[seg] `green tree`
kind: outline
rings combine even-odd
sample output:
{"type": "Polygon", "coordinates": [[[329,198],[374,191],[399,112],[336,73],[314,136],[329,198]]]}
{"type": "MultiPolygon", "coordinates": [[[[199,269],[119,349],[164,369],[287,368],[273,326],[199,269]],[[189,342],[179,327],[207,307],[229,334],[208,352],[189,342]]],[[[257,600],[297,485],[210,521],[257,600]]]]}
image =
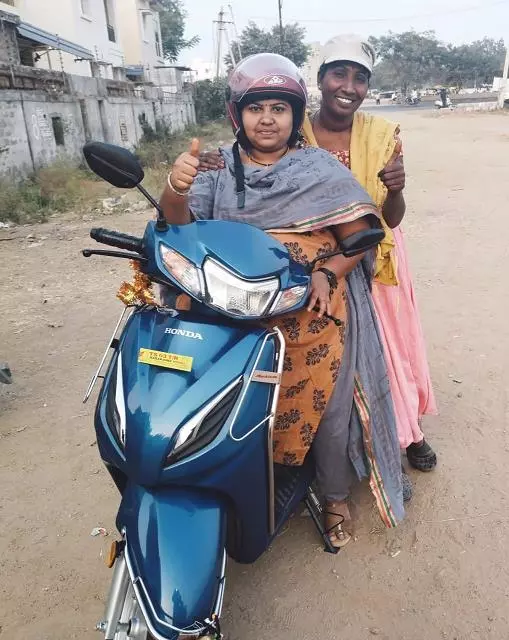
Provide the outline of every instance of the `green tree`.
{"type": "MultiPolygon", "coordinates": [[[[288,24],[283,27],[283,37],[281,43],[281,35],[279,26],[274,26],[268,30],[262,29],[252,22],[242,31],[239,39],[242,56],[245,57],[259,53],[278,53],[285,56],[291,60],[299,67],[305,64],[310,52],[310,47],[304,43],[306,32],[304,28],[297,24],[288,24]]],[[[225,60],[228,68],[232,68],[232,61],[230,55],[227,55],[225,60]]],[[[237,57],[238,48],[236,42],[233,42],[232,47],[235,57],[237,57]]]]}
{"type": "Polygon", "coordinates": [[[431,31],[420,33],[413,31],[409,31],[398,34],[391,32],[378,38],[369,38],[377,51],[386,74],[390,74],[396,81],[398,86],[405,92],[411,87],[422,87],[434,82],[443,75],[446,55],[447,51],[445,47],[436,37],[435,33],[431,31]]]}
{"type": "Polygon", "coordinates": [[[503,40],[496,40],[488,38],[465,45],[457,46],[449,45],[448,49],[446,82],[460,87],[465,86],[475,86],[492,83],[494,76],[501,75],[505,54],[505,45],[503,40]]]}
{"type": "Polygon", "coordinates": [[[226,117],[225,102],[227,83],[226,78],[220,78],[213,80],[204,80],[194,83],[194,97],[197,122],[201,124],[209,121],[218,120],[226,117]]]}
{"type": "Polygon", "coordinates": [[[496,40],[489,38],[459,46],[441,43],[432,32],[422,32],[409,31],[398,34],[390,32],[386,35],[370,39],[378,52],[379,60],[373,75],[372,86],[381,89],[401,88],[404,92],[411,87],[423,87],[444,84],[459,86],[480,85],[492,82],[494,76],[499,75],[503,67],[505,48],[503,40],[496,40]]]}
{"type": "Polygon", "coordinates": [[[375,68],[370,82],[370,86],[372,89],[376,89],[380,91],[388,91],[398,89],[400,85],[398,74],[392,65],[390,61],[383,60],[377,64],[375,68]]]}
{"type": "Polygon", "coordinates": [[[171,62],[175,62],[182,50],[196,46],[200,40],[198,36],[194,36],[188,40],[184,39],[185,27],[185,22],[187,15],[183,5],[182,0],[158,0],[162,8],[159,13],[161,27],[161,31],[163,52],[165,59],[171,62]]]}

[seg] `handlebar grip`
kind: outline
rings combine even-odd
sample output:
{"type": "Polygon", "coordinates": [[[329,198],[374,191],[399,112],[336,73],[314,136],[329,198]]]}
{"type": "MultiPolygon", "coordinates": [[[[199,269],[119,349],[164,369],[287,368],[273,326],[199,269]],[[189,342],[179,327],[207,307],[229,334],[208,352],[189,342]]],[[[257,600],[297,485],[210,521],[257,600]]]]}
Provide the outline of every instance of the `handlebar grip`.
{"type": "Polygon", "coordinates": [[[142,253],[143,247],[143,243],[142,239],[137,237],[115,231],[109,230],[102,228],[93,228],[90,232],[90,237],[100,243],[126,250],[138,253],[142,253]]]}

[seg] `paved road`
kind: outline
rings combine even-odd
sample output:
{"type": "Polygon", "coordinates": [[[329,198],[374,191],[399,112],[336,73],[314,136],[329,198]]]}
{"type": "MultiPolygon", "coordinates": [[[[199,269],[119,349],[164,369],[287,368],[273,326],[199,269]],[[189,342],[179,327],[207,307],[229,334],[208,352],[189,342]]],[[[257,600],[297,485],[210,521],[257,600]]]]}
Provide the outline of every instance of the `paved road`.
{"type": "MultiPolygon", "coordinates": [[[[430,110],[436,109],[433,101],[423,101],[417,105],[395,104],[388,104],[376,105],[374,101],[372,101],[366,104],[366,109],[374,112],[374,110],[384,112],[388,112],[406,110],[404,111],[411,110],[415,111],[430,110]]],[[[482,102],[486,102],[493,103],[497,100],[491,97],[485,99],[477,98],[478,99],[470,97],[456,97],[452,99],[453,105],[468,104],[474,104],[482,102]]]]}

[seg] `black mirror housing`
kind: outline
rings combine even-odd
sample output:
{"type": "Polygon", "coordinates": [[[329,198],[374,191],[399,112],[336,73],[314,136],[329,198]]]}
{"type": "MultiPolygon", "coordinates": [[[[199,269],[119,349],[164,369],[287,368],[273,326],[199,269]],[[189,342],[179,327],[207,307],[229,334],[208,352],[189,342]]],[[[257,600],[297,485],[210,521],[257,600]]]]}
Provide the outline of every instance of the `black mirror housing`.
{"type": "Polygon", "coordinates": [[[100,142],[90,142],[83,147],[83,151],[87,164],[94,173],[107,182],[116,187],[126,189],[136,188],[144,179],[144,171],[135,156],[128,150],[118,146],[100,142]]]}
{"type": "Polygon", "coordinates": [[[370,228],[358,232],[344,239],[339,243],[340,249],[343,255],[348,258],[356,256],[376,247],[385,237],[385,232],[380,228],[370,228]]]}

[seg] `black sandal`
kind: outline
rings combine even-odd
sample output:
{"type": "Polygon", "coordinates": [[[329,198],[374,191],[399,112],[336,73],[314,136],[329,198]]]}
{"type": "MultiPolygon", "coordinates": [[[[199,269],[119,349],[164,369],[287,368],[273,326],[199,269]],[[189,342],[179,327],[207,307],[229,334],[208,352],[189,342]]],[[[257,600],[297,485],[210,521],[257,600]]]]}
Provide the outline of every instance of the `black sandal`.
{"type": "Polygon", "coordinates": [[[429,444],[424,439],[421,444],[411,444],[406,450],[407,458],[410,465],[414,468],[423,472],[428,472],[434,469],[437,465],[437,456],[429,444]]]}
{"type": "MultiPolygon", "coordinates": [[[[346,518],[341,514],[326,510],[324,513],[325,519],[330,515],[341,519],[330,527],[326,528],[325,532],[328,536],[330,542],[333,547],[337,549],[341,549],[351,541],[352,537],[343,527],[346,518]]],[[[338,503],[331,503],[331,507],[338,503]]]]}

